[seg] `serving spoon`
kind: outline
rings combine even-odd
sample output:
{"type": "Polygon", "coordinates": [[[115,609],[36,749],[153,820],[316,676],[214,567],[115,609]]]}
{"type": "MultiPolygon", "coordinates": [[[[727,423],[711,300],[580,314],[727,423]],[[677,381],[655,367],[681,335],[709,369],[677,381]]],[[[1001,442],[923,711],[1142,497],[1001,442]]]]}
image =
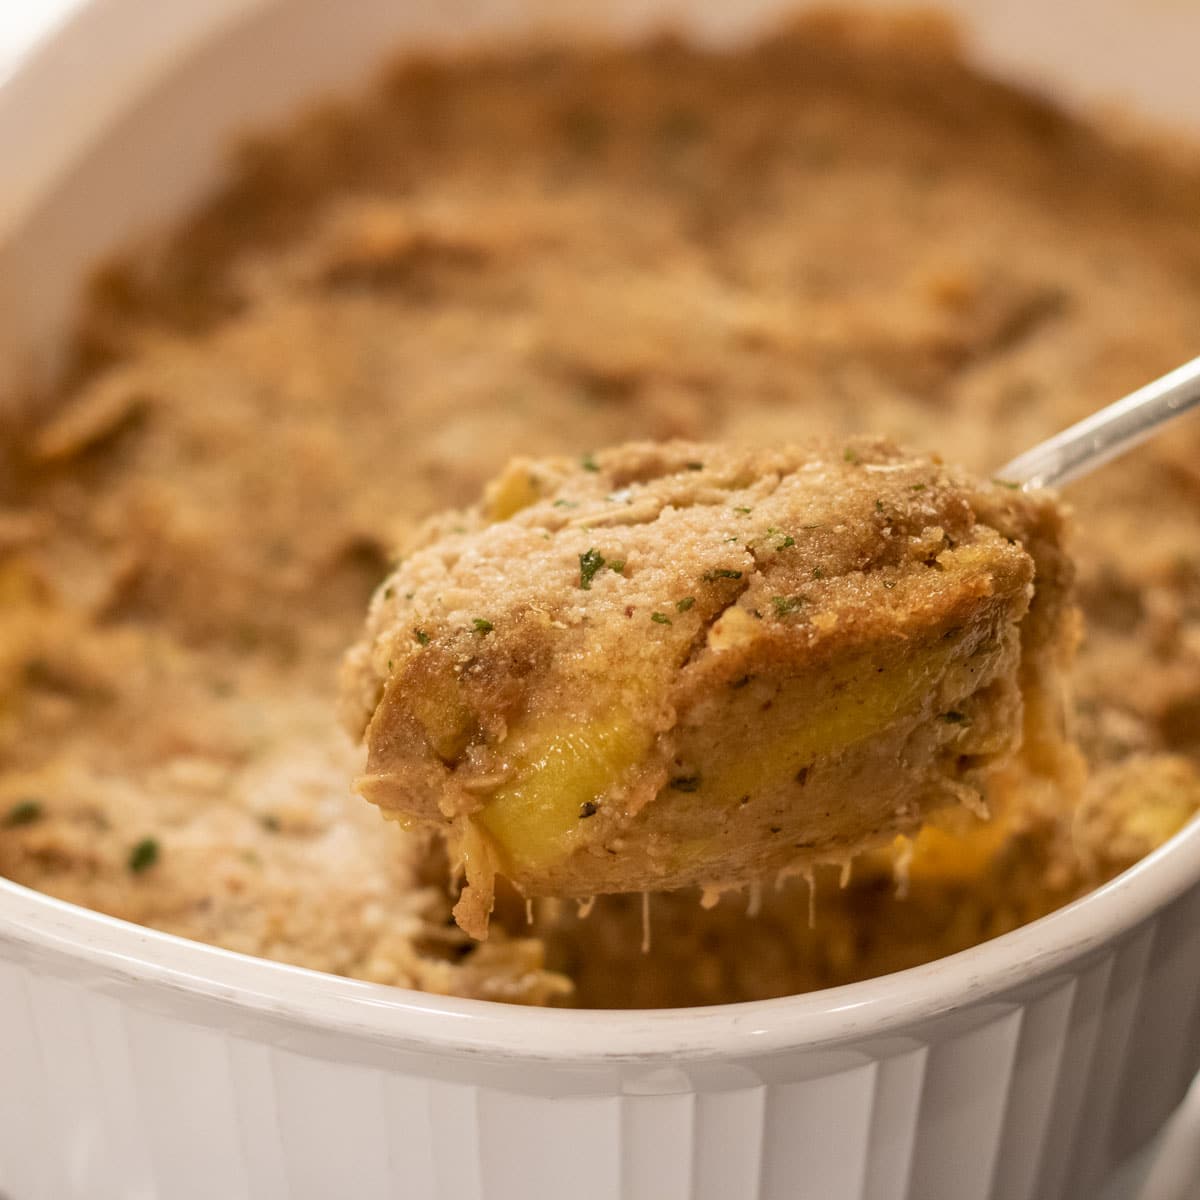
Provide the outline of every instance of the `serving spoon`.
{"type": "MultiPolygon", "coordinates": [[[[573,460],[519,461],[492,485],[468,527],[407,557],[377,592],[364,637],[347,658],[343,684],[353,729],[369,750],[357,791],[408,827],[442,832],[467,881],[454,916],[472,936],[485,937],[499,874],[528,896],[732,887],[849,854],[921,823],[926,812],[977,795],[980,774],[1013,747],[1019,708],[1010,701],[1021,651],[1017,633],[1036,556],[1054,549],[1011,550],[1047,501],[1035,496],[998,504],[995,490],[888,447],[864,442],[777,457],[775,490],[754,491],[755,452],[698,444],[628,445],[573,460]],[[937,533],[935,572],[919,553],[862,565],[883,533],[910,546],[903,515],[915,506],[917,526],[937,533]],[[712,524],[751,514],[766,527],[767,550],[751,562],[740,532],[714,543],[712,524]],[[984,534],[966,528],[947,546],[942,527],[972,495],[979,499],[984,534]],[[821,530],[867,529],[865,559],[841,552],[821,530]],[[635,479],[643,520],[613,524],[614,504],[633,503],[628,480],[635,479]],[[718,503],[679,503],[711,480],[729,480],[718,503]],[[578,614],[572,621],[529,616],[548,612],[578,614]],[[594,671],[594,648],[604,650],[605,672],[594,671]]],[[[1200,402],[1199,357],[1009,462],[997,481],[1027,491],[1064,484],[1131,448],[1200,402]]],[[[1050,641],[1061,609],[1051,571],[1042,616],[1050,641]]],[[[1044,672],[1035,654],[1021,691],[1042,689],[1044,672]]]]}
{"type": "Polygon", "coordinates": [[[1200,358],[1196,358],[1117,401],[1103,408],[1011,460],[996,475],[1000,481],[1021,485],[1025,489],[1058,488],[1090,472],[1142,443],[1168,424],[1200,404],[1200,358]]]}

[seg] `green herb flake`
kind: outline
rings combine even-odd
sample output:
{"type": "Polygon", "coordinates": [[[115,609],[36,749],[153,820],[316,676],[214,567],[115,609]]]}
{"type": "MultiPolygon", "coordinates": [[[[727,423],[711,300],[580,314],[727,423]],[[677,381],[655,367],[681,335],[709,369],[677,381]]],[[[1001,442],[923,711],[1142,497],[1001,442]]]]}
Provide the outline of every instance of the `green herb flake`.
{"type": "Polygon", "coordinates": [[[852,465],[860,465],[862,460],[858,452],[851,447],[846,447],[843,454],[844,461],[852,465]]]}
{"type": "Polygon", "coordinates": [[[472,626],[475,633],[483,636],[493,632],[494,626],[492,622],[483,618],[474,618],[472,622],[472,626]]]}
{"type": "Polygon", "coordinates": [[[661,118],[657,130],[658,137],[668,147],[679,147],[692,143],[703,135],[706,127],[703,117],[696,111],[689,109],[676,109],[667,113],[661,118]]]}
{"type": "Polygon", "coordinates": [[[743,571],[722,568],[713,570],[705,573],[702,577],[703,581],[708,582],[713,582],[719,579],[738,579],[742,578],[743,571]]]}
{"type": "Polygon", "coordinates": [[[773,596],[772,603],[777,615],[782,616],[794,613],[800,609],[808,602],[807,597],[801,596],[773,596]]]}
{"type": "Polygon", "coordinates": [[[569,110],[562,115],[563,130],[573,149],[579,153],[590,154],[600,149],[606,137],[607,129],[605,120],[602,114],[592,109],[580,107],[569,110]]]}
{"type": "Polygon", "coordinates": [[[33,824],[42,818],[44,814],[44,809],[41,802],[35,799],[25,799],[14,804],[7,812],[1,824],[6,828],[13,828],[33,824]]]}
{"type": "Polygon", "coordinates": [[[583,455],[581,459],[581,465],[584,470],[591,472],[597,472],[601,469],[595,459],[593,454],[590,452],[583,455]]]}
{"type": "Polygon", "coordinates": [[[940,719],[949,724],[963,724],[967,719],[965,714],[959,711],[951,710],[942,714],[940,719]]]}
{"type": "Polygon", "coordinates": [[[387,585],[383,590],[383,598],[386,600],[391,600],[395,594],[395,588],[391,585],[387,585]]]}
{"type": "Polygon", "coordinates": [[[650,618],[653,622],[666,625],[671,625],[672,623],[669,617],[665,614],[661,612],[652,612],[650,618]]]}
{"type": "Polygon", "coordinates": [[[140,874],[154,865],[159,859],[159,844],[156,839],[147,837],[135,844],[130,851],[128,858],[128,869],[135,874],[140,874]]]}
{"type": "Polygon", "coordinates": [[[590,590],[595,577],[605,565],[605,559],[596,549],[592,548],[579,556],[580,576],[580,588],[584,590],[590,590]]]}
{"type": "Polygon", "coordinates": [[[669,782],[670,788],[677,791],[687,793],[693,793],[699,790],[701,783],[701,777],[697,775],[674,777],[669,782]]]}
{"type": "Polygon", "coordinates": [[[608,563],[609,569],[615,573],[620,574],[624,571],[626,564],[624,560],[615,560],[608,563]]]}
{"type": "Polygon", "coordinates": [[[739,537],[736,535],[728,536],[724,539],[725,543],[735,543],[739,541],[739,537]]]}
{"type": "Polygon", "coordinates": [[[553,501],[553,506],[566,509],[574,508],[578,507],[578,502],[576,502],[561,498],[553,501]]]}
{"type": "Polygon", "coordinates": [[[261,644],[261,631],[248,623],[241,623],[234,628],[234,638],[238,649],[245,651],[253,651],[261,644]]]}
{"type": "Polygon", "coordinates": [[[812,569],[812,578],[815,580],[822,580],[825,576],[824,570],[819,566],[812,569]]]}
{"type": "Polygon", "coordinates": [[[789,548],[794,547],[796,543],[794,537],[790,535],[786,535],[782,540],[777,547],[777,550],[783,550],[789,548]]]}
{"type": "Polygon", "coordinates": [[[996,485],[1010,490],[1017,491],[1021,490],[1022,485],[1018,482],[1014,482],[996,478],[991,481],[996,485]]]}
{"type": "Polygon", "coordinates": [[[411,601],[415,596],[415,591],[410,591],[405,594],[405,599],[411,601]]]}
{"type": "Polygon", "coordinates": [[[704,469],[704,463],[700,461],[687,461],[684,465],[687,470],[692,471],[700,471],[704,469]]]}
{"type": "Polygon", "coordinates": [[[734,506],[734,512],[744,515],[750,514],[753,511],[751,507],[742,505],[740,506],[734,506]]]}
{"type": "Polygon", "coordinates": [[[681,613],[686,612],[694,606],[695,602],[695,597],[688,596],[676,602],[676,610],[681,613]]]}
{"type": "Polygon", "coordinates": [[[413,635],[416,641],[422,646],[427,646],[432,639],[426,630],[418,628],[414,628],[413,635]]]}
{"type": "Polygon", "coordinates": [[[927,485],[924,483],[918,483],[911,485],[910,490],[913,492],[921,492],[926,490],[927,485]]]}
{"type": "Polygon", "coordinates": [[[885,507],[883,500],[877,498],[875,501],[875,510],[878,512],[883,512],[885,507]]]}

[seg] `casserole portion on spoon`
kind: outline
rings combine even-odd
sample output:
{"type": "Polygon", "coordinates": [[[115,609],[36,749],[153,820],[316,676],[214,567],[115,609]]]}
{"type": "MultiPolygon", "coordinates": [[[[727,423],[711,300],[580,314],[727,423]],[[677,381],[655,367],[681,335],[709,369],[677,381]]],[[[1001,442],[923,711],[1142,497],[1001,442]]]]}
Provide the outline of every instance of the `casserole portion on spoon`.
{"type": "Polygon", "coordinates": [[[1076,637],[1060,510],[1051,498],[985,482],[877,440],[762,450],[684,443],[626,445],[582,458],[513,462],[472,511],[438,518],[374,596],[364,636],[346,657],[342,682],[343,719],[369,752],[358,791],[402,824],[442,831],[467,880],[455,915],[468,932],[484,936],[499,874],[528,896],[671,890],[697,884],[720,889],[851,856],[918,827],[927,813],[953,804],[984,807],[990,781],[1022,744],[1054,754],[1064,732],[1059,680],[1076,637]]]}

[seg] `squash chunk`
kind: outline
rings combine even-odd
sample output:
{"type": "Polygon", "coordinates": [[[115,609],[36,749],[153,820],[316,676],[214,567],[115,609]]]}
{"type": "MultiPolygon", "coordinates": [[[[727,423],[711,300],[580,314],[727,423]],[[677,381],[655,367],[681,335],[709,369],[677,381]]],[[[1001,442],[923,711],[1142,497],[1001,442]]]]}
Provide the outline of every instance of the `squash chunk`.
{"type": "Polygon", "coordinates": [[[879,441],[756,452],[684,443],[619,447],[587,459],[513,463],[478,509],[441,521],[376,595],[364,637],[346,659],[343,694],[348,725],[368,744],[368,767],[359,788],[374,804],[445,832],[468,877],[459,921],[482,936],[498,872],[528,895],[578,896],[702,885],[727,887],[849,856],[918,829],[927,814],[962,803],[982,812],[990,777],[1019,749],[1026,706],[1046,728],[1071,640],[1070,567],[1060,548],[1061,522],[1054,502],[984,483],[879,441]]]}

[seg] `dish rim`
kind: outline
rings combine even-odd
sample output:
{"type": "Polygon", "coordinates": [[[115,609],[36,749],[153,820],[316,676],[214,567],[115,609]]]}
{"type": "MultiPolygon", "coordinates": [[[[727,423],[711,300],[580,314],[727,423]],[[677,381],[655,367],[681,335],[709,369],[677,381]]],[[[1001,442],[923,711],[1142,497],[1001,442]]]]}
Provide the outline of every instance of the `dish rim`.
{"type": "Polygon", "coordinates": [[[19,961],[49,956],[103,975],[108,983],[151,985],[300,1027],[437,1054],[579,1065],[605,1062],[726,1059],[848,1045],[988,1001],[1005,1001],[1006,994],[1112,945],[1200,881],[1200,821],[1195,821],[1117,877],[1051,914],[971,948],[905,970],[833,988],[772,999],[687,1008],[611,1010],[529,1007],[500,1001],[444,996],[356,980],[232,951],[117,919],[0,878],[0,943],[20,947],[19,961]]]}

